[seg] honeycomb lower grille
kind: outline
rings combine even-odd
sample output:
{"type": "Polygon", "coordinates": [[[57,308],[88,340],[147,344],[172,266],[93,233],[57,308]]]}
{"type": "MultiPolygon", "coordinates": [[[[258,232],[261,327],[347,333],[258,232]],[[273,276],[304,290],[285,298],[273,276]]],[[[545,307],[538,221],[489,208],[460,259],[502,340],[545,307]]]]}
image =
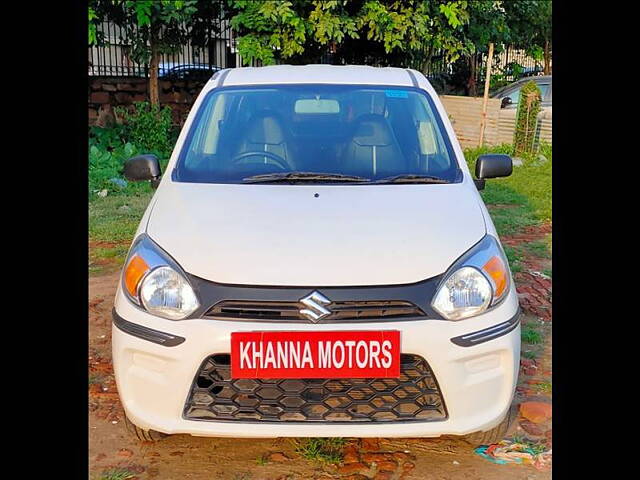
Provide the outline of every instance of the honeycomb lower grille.
{"type": "Polygon", "coordinates": [[[447,419],[447,412],[436,380],[427,362],[421,356],[402,354],[401,359],[401,378],[340,379],[230,379],[230,354],[217,354],[206,359],[200,368],[185,406],[184,418],[191,420],[262,422],[322,422],[327,423],[346,422],[433,421],[441,421],[447,419]]]}

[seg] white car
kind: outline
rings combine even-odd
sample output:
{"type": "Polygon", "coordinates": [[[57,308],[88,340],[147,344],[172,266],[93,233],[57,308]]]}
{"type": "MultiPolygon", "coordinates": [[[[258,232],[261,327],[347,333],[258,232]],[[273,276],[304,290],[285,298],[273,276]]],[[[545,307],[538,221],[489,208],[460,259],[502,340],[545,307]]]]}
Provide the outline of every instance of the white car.
{"type": "Polygon", "coordinates": [[[152,180],[158,187],[143,217],[124,266],[113,312],[113,359],[118,390],[131,430],[142,440],[154,440],[166,434],[241,437],[433,437],[445,434],[468,435],[485,441],[505,435],[519,368],[520,332],[518,300],[508,264],[491,219],[478,192],[486,178],[510,175],[513,163],[507,155],[480,156],[473,180],[445,110],[423,74],[409,69],[327,65],[281,66],[221,70],[208,82],[194,104],[163,176],[156,158],[146,154],[126,161],[125,174],[130,180],[152,180]]]}

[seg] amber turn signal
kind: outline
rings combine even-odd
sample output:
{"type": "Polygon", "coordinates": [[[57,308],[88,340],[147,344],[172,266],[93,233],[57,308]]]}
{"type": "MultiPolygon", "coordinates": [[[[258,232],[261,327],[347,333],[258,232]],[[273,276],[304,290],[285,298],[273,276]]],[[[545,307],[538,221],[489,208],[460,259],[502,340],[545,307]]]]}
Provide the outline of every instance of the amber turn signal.
{"type": "Polygon", "coordinates": [[[503,261],[497,256],[493,256],[486,262],[482,268],[492,281],[494,289],[494,299],[499,299],[506,292],[508,285],[508,273],[503,261]]]}
{"type": "Polygon", "coordinates": [[[143,258],[136,254],[131,259],[127,265],[124,274],[124,284],[129,294],[132,298],[136,298],[138,286],[144,275],[148,272],[150,268],[143,258]]]}

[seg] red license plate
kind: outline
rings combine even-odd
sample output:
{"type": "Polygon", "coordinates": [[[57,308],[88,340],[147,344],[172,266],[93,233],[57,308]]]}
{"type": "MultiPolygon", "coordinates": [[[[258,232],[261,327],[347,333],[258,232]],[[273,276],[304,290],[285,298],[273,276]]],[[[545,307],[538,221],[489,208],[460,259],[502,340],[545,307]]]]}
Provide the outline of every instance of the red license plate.
{"type": "Polygon", "coordinates": [[[400,332],[395,330],[384,331],[352,331],[292,332],[273,331],[255,332],[235,332],[231,334],[231,378],[398,378],[400,374],[400,332]]]}

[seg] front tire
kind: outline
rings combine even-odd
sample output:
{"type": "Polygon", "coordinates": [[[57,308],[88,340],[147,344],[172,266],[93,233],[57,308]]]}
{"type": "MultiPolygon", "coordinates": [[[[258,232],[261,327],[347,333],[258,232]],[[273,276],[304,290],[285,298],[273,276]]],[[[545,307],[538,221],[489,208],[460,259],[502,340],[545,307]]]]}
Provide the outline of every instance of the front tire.
{"type": "Polygon", "coordinates": [[[135,439],[139,441],[146,442],[156,442],[164,438],[169,435],[163,433],[152,430],[145,430],[137,426],[130,421],[125,414],[125,425],[130,435],[135,439]]]}
{"type": "Polygon", "coordinates": [[[505,417],[502,422],[492,429],[487,431],[475,432],[464,437],[467,442],[475,446],[492,444],[497,443],[504,439],[517,416],[515,407],[510,407],[505,417]]]}

